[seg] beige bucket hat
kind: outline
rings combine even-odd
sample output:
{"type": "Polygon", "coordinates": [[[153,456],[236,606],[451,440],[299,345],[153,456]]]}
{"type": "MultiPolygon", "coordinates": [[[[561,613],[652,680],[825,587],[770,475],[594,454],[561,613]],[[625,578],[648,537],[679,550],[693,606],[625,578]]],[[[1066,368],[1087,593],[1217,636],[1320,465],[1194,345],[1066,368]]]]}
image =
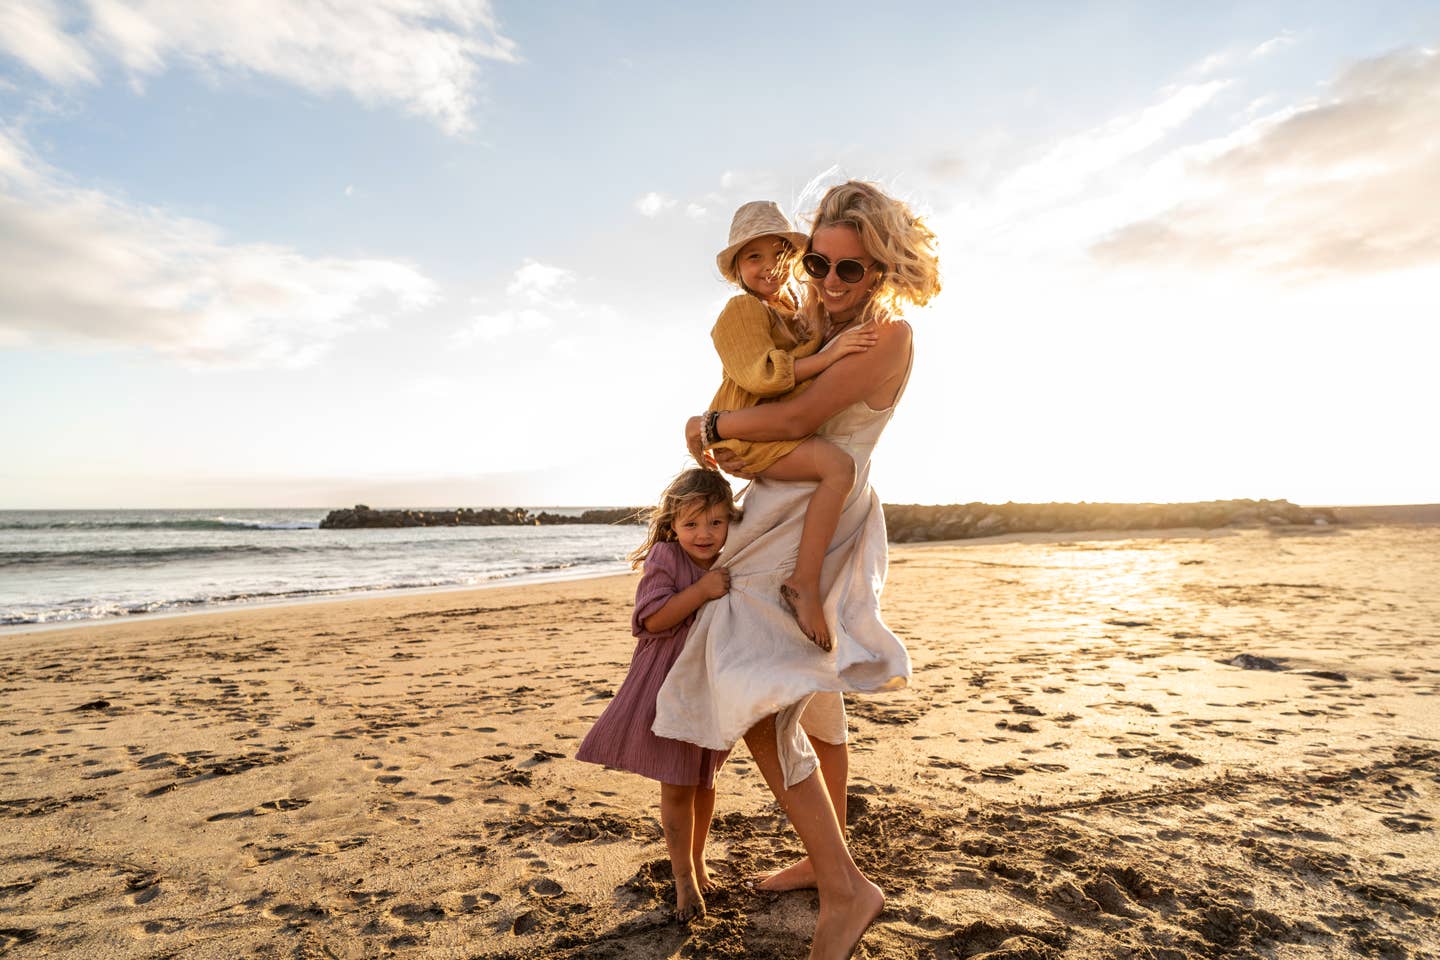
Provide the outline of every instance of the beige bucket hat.
{"type": "Polygon", "coordinates": [[[716,261],[721,274],[732,282],[738,282],[734,269],[734,257],[746,243],[758,237],[773,235],[787,239],[799,250],[803,251],[808,241],[807,235],[795,230],[774,201],[751,201],[738,208],[732,221],[729,236],[729,245],[717,255],[716,261]]]}

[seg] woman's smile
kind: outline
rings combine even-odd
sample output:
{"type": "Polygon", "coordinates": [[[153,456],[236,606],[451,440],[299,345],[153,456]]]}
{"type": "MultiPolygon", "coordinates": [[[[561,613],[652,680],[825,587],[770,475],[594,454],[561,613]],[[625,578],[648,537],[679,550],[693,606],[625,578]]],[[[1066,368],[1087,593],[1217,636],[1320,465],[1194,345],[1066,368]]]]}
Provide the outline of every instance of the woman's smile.
{"type": "MultiPolygon", "coordinates": [[[[855,318],[867,301],[882,272],[878,264],[852,285],[840,279],[836,270],[831,269],[823,279],[814,282],[833,321],[843,323],[855,318]]],[[[822,256],[833,265],[844,259],[858,260],[868,265],[875,263],[865,249],[858,233],[853,227],[841,224],[818,228],[811,237],[810,250],[822,256]]]]}

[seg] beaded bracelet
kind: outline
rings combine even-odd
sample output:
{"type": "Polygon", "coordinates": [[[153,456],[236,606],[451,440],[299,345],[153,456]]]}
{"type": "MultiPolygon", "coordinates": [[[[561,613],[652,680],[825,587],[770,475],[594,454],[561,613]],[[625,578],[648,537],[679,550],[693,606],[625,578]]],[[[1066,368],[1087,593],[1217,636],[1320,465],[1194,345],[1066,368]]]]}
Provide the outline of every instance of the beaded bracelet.
{"type": "Polygon", "coordinates": [[[721,439],[718,433],[717,422],[720,415],[727,411],[707,410],[702,417],[702,446],[707,449],[717,444],[721,439]]]}

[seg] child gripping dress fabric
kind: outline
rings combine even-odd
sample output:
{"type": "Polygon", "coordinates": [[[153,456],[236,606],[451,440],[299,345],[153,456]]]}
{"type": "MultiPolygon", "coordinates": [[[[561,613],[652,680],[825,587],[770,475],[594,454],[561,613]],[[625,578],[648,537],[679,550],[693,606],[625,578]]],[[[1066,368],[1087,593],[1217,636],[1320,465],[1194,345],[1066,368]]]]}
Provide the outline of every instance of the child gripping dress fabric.
{"type": "Polygon", "coordinates": [[[726,540],[730,522],[738,516],[727,480],[712,471],[695,469],[684,472],[669,485],[652,514],[646,542],[632,554],[632,561],[645,569],[637,587],[631,627],[637,643],[625,680],[582,742],[576,759],[642,775],[661,782],[661,820],[676,886],[676,916],[683,921],[705,914],[703,895],[711,886],[703,855],[714,804],[714,777],[729,753],[657,736],[650,731],[656,715],[656,694],[682,650],[697,612],[707,601],[724,595],[729,589],[728,572],[714,564],[726,540]]]}

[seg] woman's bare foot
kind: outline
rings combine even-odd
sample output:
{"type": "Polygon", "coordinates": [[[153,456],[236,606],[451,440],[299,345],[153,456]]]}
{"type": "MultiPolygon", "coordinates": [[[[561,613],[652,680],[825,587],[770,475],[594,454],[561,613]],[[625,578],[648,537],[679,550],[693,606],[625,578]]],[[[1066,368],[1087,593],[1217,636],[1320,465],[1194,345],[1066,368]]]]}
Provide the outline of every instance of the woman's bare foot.
{"type": "Polygon", "coordinates": [[[782,600],[788,607],[806,636],[823,650],[828,651],[832,648],[832,640],[824,617],[818,589],[812,585],[800,585],[793,577],[783,582],[780,587],[780,595],[782,600]]]}
{"type": "Polygon", "coordinates": [[[815,888],[816,884],[814,869],[808,856],[783,869],[756,876],[751,881],[757,889],[769,892],[784,892],[794,890],[815,888]]]}
{"type": "Polygon", "coordinates": [[[822,898],[809,960],[849,960],[869,927],[882,911],[885,903],[884,894],[877,886],[862,878],[850,896],[829,896],[822,898]]]}
{"type": "Polygon", "coordinates": [[[696,918],[706,916],[706,906],[699,886],[694,876],[675,877],[676,895],[677,900],[675,912],[676,919],[682,923],[686,923],[696,918]]]}

